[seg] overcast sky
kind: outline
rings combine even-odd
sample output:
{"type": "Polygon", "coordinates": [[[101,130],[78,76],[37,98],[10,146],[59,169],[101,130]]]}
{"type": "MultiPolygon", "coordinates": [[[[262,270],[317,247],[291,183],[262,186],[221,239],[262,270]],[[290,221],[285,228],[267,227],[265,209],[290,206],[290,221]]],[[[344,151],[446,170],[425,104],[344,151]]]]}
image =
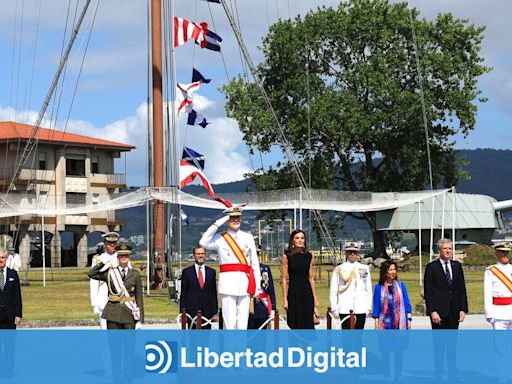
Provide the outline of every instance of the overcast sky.
{"type": "MultiPolygon", "coordinates": [[[[58,117],[57,129],[63,129],[68,116],[67,131],[133,144],[137,146],[126,158],[129,185],[144,185],[146,177],[147,51],[146,0],[104,0],[100,2],[88,45],[87,39],[97,0],[93,0],[69,60],[63,88],[58,88],[60,102],[51,103],[46,116],[58,117]],[[76,94],[72,97],[86,47],[88,51],[83,64],[76,94]]],[[[176,73],[178,82],[189,83],[192,65],[213,80],[209,85],[203,85],[196,95],[195,106],[212,123],[205,129],[187,126],[180,120],[180,149],[184,144],[206,155],[206,174],[213,183],[240,180],[244,173],[262,165],[259,154],[250,158],[236,122],[225,117],[222,94],[218,90],[228,79],[241,73],[241,61],[236,41],[220,5],[199,0],[175,0],[175,15],[192,20],[209,22],[210,28],[223,37],[223,59],[219,53],[197,49],[190,43],[176,49],[176,73]]],[[[67,18],[71,20],[79,13],[84,1],[71,0],[71,8],[64,0],[24,0],[23,2],[3,1],[0,13],[0,119],[34,123],[58,65],[67,18]]],[[[431,0],[409,2],[420,10],[422,16],[432,19],[440,12],[452,12],[456,17],[469,19],[475,25],[487,27],[482,52],[488,66],[494,70],[480,79],[480,87],[490,102],[479,106],[477,127],[468,138],[457,138],[457,148],[490,148],[509,149],[512,143],[511,120],[512,63],[510,49],[512,2],[493,0],[474,0],[460,1],[431,0]]],[[[262,60],[258,47],[269,26],[279,18],[289,18],[321,5],[335,6],[339,1],[319,0],[236,0],[236,4],[244,40],[255,62],[262,60]]],[[[275,155],[263,157],[263,165],[267,167],[275,159],[275,155]]],[[[124,160],[118,163],[119,171],[124,172],[124,160]]]]}

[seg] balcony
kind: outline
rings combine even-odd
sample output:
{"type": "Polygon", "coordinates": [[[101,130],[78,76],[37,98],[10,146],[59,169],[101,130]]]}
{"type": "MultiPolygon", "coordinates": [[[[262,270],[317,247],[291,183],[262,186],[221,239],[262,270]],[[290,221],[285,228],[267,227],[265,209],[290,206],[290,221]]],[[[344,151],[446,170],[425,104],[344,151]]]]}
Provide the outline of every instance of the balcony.
{"type": "Polygon", "coordinates": [[[126,188],[126,174],[122,173],[108,174],[97,174],[99,173],[93,174],[91,173],[90,179],[91,183],[91,187],[99,187],[111,189],[119,189],[126,188]]]}
{"type": "MultiPolygon", "coordinates": [[[[22,169],[19,175],[14,181],[15,184],[25,184],[29,183],[42,184],[56,184],[54,179],[55,175],[53,170],[44,170],[22,169]]],[[[14,176],[14,171],[13,166],[9,168],[0,168],[0,185],[9,185],[14,176]]]]}

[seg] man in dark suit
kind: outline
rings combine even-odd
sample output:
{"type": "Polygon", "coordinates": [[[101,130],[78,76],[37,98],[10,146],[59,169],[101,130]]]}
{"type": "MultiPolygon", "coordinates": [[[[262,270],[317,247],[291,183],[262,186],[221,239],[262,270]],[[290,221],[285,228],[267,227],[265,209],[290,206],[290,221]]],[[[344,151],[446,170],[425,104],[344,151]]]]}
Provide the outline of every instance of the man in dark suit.
{"type": "MultiPolygon", "coordinates": [[[[460,263],[451,259],[452,251],[452,241],[447,239],[441,239],[438,243],[440,258],[428,264],[425,270],[424,283],[424,294],[427,313],[430,317],[432,329],[458,329],[460,322],[464,321],[465,315],[468,311],[467,297],[463,271],[460,263]]],[[[435,377],[436,381],[441,381],[445,361],[447,368],[449,381],[455,381],[457,369],[456,362],[456,333],[435,333],[433,338],[435,377]]]]}
{"type": "MultiPolygon", "coordinates": [[[[248,329],[259,329],[268,318],[275,313],[276,307],[276,303],[274,286],[272,274],[269,266],[264,264],[260,263],[261,281],[261,287],[262,293],[257,296],[254,300],[254,312],[249,315],[248,329]]],[[[268,328],[267,324],[266,328],[268,328]]]]}
{"type": "Polygon", "coordinates": [[[451,259],[452,251],[452,244],[451,240],[445,239],[441,239],[438,243],[440,258],[428,264],[425,271],[424,280],[424,294],[426,305],[426,311],[431,321],[432,329],[458,329],[460,322],[464,321],[465,315],[468,311],[468,305],[463,271],[460,263],[451,259]]]}
{"type": "MultiPolygon", "coordinates": [[[[204,265],[206,254],[205,248],[198,245],[193,250],[193,256],[195,261],[194,265],[184,269],[182,273],[180,300],[180,310],[185,309],[188,315],[194,318],[200,309],[203,317],[210,319],[216,315],[218,311],[216,279],[216,271],[213,269],[204,265]]],[[[211,324],[201,326],[204,329],[211,329],[211,324]]],[[[190,319],[187,320],[189,327],[191,323],[190,319]]],[[[191,328],[196,328],[195,323],[191,328]]]]}
{"type": "Polygon", "coordinates": [[[18,275],[16,271],[6,267],[7,257],[7,252],[3,248],[0,252],[0,329],[16,329],[16,326],[21,323],[22,313],[22,302],[20,284],[18,275]]]}

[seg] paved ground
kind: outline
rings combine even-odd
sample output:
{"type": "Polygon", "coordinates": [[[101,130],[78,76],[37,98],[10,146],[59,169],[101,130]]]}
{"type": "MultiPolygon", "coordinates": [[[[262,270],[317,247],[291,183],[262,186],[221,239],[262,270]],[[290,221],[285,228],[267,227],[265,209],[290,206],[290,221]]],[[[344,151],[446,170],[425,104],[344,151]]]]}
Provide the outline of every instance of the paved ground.
{"type": "MultiPolygon", "coordinates": [[[[468,315],[463,323],[461,324],[460,329],[464,330],[487,329],[491,329],[490,324],[485,319],[484,314],[478,314],[476,315],[468,315]]],[[[414,316],[412,324],[414,329],[431,329],[429,318],[425,316],[414,316]]],[[[153,330],[163,329],[167,330],[172,329],[180,329],[179,325],[175,323],[157,323],[153,324],[145,324],[143,328],[153,330]]],[[[97,329],[96,327],[86,326],[64,326],[62,327],[41,328],[29,328],[31,329],[73,329],[92,330],[97,329]]],[[[367,318],[365,329],[374,329],[374,323],[373,319],[367,318]]],[[[326,329],[325,319],[316,329],[326,329]]],[[[287,329],[286,325],[282,320],[281,322],[280,329],[287,329]]],[[[30,329],[28,328],[22,328],[25,329],[30,329]]]]}

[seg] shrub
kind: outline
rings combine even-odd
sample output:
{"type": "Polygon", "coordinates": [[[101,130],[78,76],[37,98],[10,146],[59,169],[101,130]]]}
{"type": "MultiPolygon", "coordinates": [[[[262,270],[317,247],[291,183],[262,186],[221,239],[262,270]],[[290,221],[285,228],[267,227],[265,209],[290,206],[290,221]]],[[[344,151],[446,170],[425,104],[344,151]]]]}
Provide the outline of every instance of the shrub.
{"type": "Polygon", "coordinates": [[[492,247],[485,245],[476,244],[468,247],[465,251],[467,256],[464,260],[464,265],[483,265],[485,266],[494,264],[496,262],[495,253],[494,249],[492,247]]]}

